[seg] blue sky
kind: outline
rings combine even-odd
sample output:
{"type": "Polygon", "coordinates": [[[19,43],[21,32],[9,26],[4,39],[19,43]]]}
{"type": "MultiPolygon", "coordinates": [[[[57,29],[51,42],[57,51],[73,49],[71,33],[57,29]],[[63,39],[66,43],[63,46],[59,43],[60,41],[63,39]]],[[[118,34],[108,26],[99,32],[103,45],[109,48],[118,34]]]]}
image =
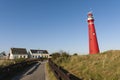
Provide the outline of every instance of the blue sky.
{"type": "Polygon", "coordinates": [[[33,48],[34,49],[47,49],[50,53],[58,51],[63,50],[70,53],[80,53],[78,54],[84,53],[88,53],[88,32],[87,17],[87,13],[92,10],[95,20],[95,24],[99,46],[101,51],[104,51],[112,49],[120,49],[120,36],[119,38],[120,32],[120,4],[119,6],[120,2],[119,0],[0,0],[0,47],[0,51],[8,51],[12,47],[21,47],[29,49],[33,48]]]}

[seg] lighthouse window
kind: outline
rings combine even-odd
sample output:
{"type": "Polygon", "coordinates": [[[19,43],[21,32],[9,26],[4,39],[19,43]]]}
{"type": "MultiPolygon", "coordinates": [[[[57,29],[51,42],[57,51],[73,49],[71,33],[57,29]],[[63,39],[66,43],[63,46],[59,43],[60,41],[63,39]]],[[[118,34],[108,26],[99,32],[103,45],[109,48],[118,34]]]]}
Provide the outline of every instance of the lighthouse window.
{"type": "Polygon", "coordinates": [[[92,34],[95,35],[95,33],[92,34]]]}

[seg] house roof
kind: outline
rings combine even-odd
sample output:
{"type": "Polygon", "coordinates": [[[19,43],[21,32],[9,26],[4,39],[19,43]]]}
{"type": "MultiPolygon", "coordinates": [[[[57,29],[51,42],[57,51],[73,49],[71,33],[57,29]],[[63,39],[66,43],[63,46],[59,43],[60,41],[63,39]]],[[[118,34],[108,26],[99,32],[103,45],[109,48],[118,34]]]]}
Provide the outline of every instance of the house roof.
{"type": "Polygon", "coordinates": [[[0,55],[1,56],[6,56],[6,53],[5,52],[1,52],[0,55]]]}
{"type": "Polygon", "coordinates": [[[48,51],[46,50],[37,50],[31,49],[31,51],[30,49],[31,53],[36,54],[48,54],[48,51]]]}
{"type": "Polygon", "coordinates": [[[12,54],[27,54],[27,50],[24,48],[11,48],[12,54]]]}
{"type": "Polygon", "coordinates": [[[5,52],[1,52],[0,55],[0,57],[2,57],[6,56],[5,52]]]}

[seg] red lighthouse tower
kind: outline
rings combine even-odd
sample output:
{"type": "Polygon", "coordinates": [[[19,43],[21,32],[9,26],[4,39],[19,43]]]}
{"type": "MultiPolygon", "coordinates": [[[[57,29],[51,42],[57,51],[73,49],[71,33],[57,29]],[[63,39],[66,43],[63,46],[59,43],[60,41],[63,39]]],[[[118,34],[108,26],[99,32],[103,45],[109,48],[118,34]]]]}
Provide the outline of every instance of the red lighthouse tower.
{"type": "Polygon", "coordinates": [[[90,12],[88,14],[88,27],[89,31],[88,29],[89,35],[89,54],[95,54],[99,53],[99,48],[98,44],[97,37],[95,29],[94,22],[93,14],[90,12]]]}

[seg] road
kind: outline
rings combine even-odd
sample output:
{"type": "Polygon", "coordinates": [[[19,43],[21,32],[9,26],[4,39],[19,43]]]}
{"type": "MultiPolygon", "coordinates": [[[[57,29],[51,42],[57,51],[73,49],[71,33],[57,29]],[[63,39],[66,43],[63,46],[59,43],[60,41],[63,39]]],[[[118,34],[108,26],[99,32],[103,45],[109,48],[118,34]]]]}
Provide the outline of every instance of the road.
{"type": "Polygon", "coordinates": [[[37,64],[33,66],[29,69],[26,71],[25,71],[22,73],[14,77],[12,80],[46,80],[45,67],[45,62],[38,62],[37,64]]]}

